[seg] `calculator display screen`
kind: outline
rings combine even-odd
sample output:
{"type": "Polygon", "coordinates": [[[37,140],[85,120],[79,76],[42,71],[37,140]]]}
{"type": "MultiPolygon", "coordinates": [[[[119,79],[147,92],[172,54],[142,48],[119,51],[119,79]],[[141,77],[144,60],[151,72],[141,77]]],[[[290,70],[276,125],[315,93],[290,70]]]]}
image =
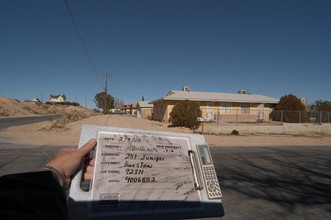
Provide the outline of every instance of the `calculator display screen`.
{"type": "Polygon", "coordinates": [[[198,148],[199,148],[199,152],[201,159],[203,165],[211,165],[212,163],[211,156],[208,148],[207,145],[199,145],[198,148]]]}

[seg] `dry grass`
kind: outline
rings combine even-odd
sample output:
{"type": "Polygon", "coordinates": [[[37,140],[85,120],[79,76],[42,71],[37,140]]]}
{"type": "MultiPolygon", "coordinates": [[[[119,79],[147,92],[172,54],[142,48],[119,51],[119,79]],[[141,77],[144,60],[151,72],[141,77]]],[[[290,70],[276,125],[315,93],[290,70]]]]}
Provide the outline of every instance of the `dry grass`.
{"type": "Polygon", "coordinates": [[[78,109],[80,108],[69,106],[72,108],[65,108],[60,111],[55,111],[54,114],[62,114],[63,116],[63,118],[52,120],[45,126],[40,129],[40,130],[44,131],[48,131],[56,129],[66,129],[66,125],[72,122],[78,121],[83,119],[88,118],[94,114],[92,111],[87,111],[86,109],[82,108],[78,109]]]}

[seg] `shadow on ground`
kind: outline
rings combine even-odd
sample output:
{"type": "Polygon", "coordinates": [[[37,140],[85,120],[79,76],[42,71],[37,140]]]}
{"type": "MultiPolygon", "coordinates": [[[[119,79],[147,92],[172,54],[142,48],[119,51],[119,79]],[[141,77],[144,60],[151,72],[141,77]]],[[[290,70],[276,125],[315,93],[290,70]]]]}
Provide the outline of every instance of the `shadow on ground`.
{"type": "MultiPolygon", "coordinates": [[[[286,218],[292,215],[304,217],[304,219],[312,219],[318,215],[326,215],[331,216],[331,173],[330,169],[331,163],[331,147],[324,147],[321,151],[321,147],[239,147],[235,148],[231,147],[219,147],[221,152],[215,153],[216,148],[212,148],[213,158],[221,185],[223,190],[225,213],[231,215],[235,218],[240,211],[240,208],[244,208],[248,206],[260,210],[250,210],[250,212],[255,212],[257,217],[263,215],[265,209],[269,211],[269,219],[272,218],[272,212],[276,216],[286,218]]],[[[239,216],[245,216],[244,212],[239,216]]]]}

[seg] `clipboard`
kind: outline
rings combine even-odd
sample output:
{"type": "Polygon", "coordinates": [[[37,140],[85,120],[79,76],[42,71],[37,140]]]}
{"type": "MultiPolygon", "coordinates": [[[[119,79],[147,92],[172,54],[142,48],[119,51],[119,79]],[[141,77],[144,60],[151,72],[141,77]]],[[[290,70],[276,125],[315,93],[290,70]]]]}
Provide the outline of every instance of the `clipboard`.
{"type": "Polygon", "coordinates": [[[83,191],[81,187],[82,170],[73,179],[69,195],[69,212],[71,219],[178,219],[223,216],[222,195],[210,153],[204,137],[200,135],[168,132],[162,132],[134,129],[88,125],[84,125],[82,129],[79,146],[83,146],[91,138],[97,138],[97,145],[95,151],[95,158],[96,162],[93,179],[88,191],[83,191]]]}

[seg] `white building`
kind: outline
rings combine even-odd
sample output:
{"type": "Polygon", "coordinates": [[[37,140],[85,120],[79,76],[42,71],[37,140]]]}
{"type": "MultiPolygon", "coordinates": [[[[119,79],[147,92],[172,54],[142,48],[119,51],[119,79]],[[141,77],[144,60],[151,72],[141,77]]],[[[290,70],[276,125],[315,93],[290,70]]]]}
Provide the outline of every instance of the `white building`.
{"type": "Polygon", "coordinates": [[[57,103],[66,102],[66,96],[64,95],[59,95],[53,96],[55,95],[50,95],[50,102],[53,103],[57,103]]]}

